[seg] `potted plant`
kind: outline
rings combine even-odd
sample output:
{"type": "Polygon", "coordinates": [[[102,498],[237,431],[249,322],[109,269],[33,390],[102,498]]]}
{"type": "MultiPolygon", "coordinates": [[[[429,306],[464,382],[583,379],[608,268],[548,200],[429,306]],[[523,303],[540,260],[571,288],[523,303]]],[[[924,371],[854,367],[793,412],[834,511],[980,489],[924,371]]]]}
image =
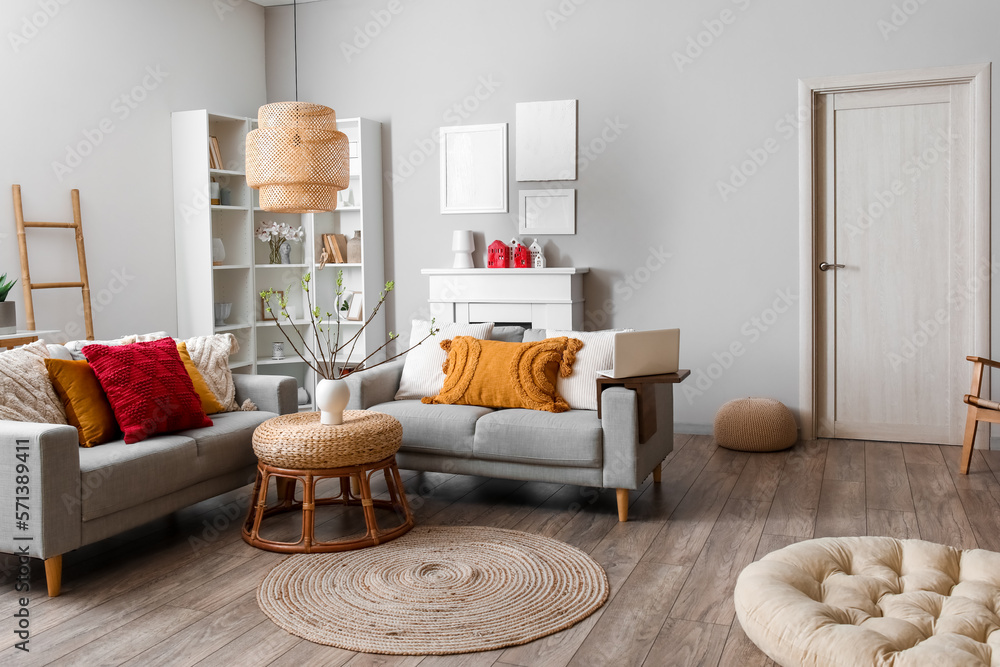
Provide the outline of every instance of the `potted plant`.
{"type": "Polygon", "coordinates": [[[5,272],[0,278],[0,334],[11,334],[16,333],[16,307],[14,302],[7,302],[6,299],[10,290],[18,280],[7,281],[7,275],[5,272]]]}
{"type": "Polygon", "coordinates": [[[352,364],[352,356],[362,333],[376,315],[394,286],[394,281],[388,281],[377,302],[359,328],[348,338],[341,339],[340,311],[344,302],[343,271],[339,271],[336,283],[336,312],[322,312],[314,303],[310,287],[311,274],[307,273],[301,278],[301,285],[306,301],[305,305],[312,328],[309,341],[294,324],[287,310],[291,285],[282,293],[270,289],[260,292],[267,313],[275,317],[276,325],[293,350],[321,379],[317,384],[315,394],[316,403],[321,413],[321,425],[339,425],[343,423],[343,412],[350,398],[350,391],[343,379],[346,375],[371,369],[400,357],[421,344],[439,331],[432,320],[428,334],[422,339],[403,351],[370,366],[367,362],[397,338],[398,334],[389,332],[387,341],[358,361],[352,364]],[[271,307],[271,298],[276,300],[280,318],[276,316],[271,307]]]}

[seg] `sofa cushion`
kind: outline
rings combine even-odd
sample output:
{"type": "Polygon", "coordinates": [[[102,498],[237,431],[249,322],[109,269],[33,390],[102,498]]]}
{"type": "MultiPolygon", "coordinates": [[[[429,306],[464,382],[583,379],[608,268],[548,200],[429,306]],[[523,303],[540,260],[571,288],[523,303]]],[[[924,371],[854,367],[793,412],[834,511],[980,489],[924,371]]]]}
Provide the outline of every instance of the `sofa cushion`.
{"type": "MultiPolygon", "coordinates": [[[[197,468],[197,446],[192,438],[175,434],[158,436],[137,444],[127,444],[121,439],[97,447],[80,449],[82,519],[86,521],[141,504],[196,483],[191,472],[197,468]]],[[[73,503],[76,499],[64,498],[64,502],[73,503]]]]}
{"type": "Polygon", "coordinates": [[[205,479],[256,464],[256,457],[252,448],[252,436],[256,427],[268,419],[276,417],[275,413],[260,411],[238,411],[212,415],[213,426],[209,427],[181,431],[177,434],[194,439],[197,448],[199,481],[205,479]]]}
{"type": "Polygon", "coordinates": [[[491,340],[505,342],[513,342],[518,343],[523,342],[523,338],[525,331],[524,327],[513,325],[506,325],[502,326],[494,326],[489,339],[491,340]]]}
{"type": "Polygon", "coordinates": [[[474,436],[478,419],[493,412],[490,408],[475,406],[447,405],[426,405],[417,400],[401,400],[373,405],[370,410],[387,414],[397,419],[403,427],[402,450],[468,457],[472,456],[474,436]]]}
{"type": "Polygon", "coordinates": [[[498,410],[477,420],[473,450],[474,456],[481,459],[558,466],[598,468],[603,465],[603,434],[601,422],[594,411],[573,410],[557,414],[548,412],[520,409],[498,410]]]}
{"type": "Polygon", "coordinates": [[[426,338],[431,328],[431,322],[423,320],[412,321],[409,344],[413,345],[423,340],[423,343],[412,349],[405,355],[403,369],[395,399],[400,400],[418,399],[439,393],[445,381],[445,375],[442,367],[447,359],[447,353],[439,347],[440,341],[458,336],[471,336],[482,339],[488,339],[493,329],[493,323],[463,324],[452,323],[441,325],[434,336],[426,338]]]}
{"type": "Polygon", "coordinates": [[[91,449],[80,449],[80,462],[84,521],[100,517],[150,501],[196,484],[256,464],[256,458],[251,445],[252,434],[257,425],[277,415],[263,411],[241,412],[217,414],[213,426],[157,436],[135,444],[126,444],[121,439],[91,449]]]}
{"type": "Polygon", "coordinates": [[[121,434],[112,409],[93,370],[86,361],[55,359],[44,359],[54,390],[62,401],[65,409],[68,423],[77,429],[79,444],[84,447],[99,445],[119,438],[121,434]]]}
{"type": "Polygon", "coordinates": [[[134,343],[118,346],[86,345],[83,351],[103,388],[127,443],[136,443],[158,433],[167,433],[189,428],[209,426],[213,423],[201,409],[201,402],[185,369],[174,341],[168,338],[155,341],[134,343]]]}
{"type": "Polygon", "coordinates": [[[437,396],[422,398],[423,403],[472,405],[500,408],[523,408],[553,412],[564,412],[570,408],[556,391],[556,376],[567,376],[571,373],[575,354],[582,344],[575,339],[556,338],[534,343],[513,343],[478,339],[467,336],[459,336],[439,343],[449,353],[444,369],[447,377],[441,392],[437,396]]]}

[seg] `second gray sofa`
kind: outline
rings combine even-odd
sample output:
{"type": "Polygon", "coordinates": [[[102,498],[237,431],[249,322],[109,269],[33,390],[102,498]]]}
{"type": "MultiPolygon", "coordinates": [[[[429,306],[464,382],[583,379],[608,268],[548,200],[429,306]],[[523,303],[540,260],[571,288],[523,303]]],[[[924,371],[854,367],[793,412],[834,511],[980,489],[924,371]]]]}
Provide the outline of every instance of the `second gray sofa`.
{"type": "MultiPolygon", "coordinates": [[[[418,400],[393,400],[399,385],[404,359],[347,377],[351,392],[350,409],[368,409],[388,414],[399,420],[403,427],[403,442],[396,459],[401,469],[466,474],[617,489],[619,520],[627,521],[628,491],[636,489],[652,472],[658,482],[660,462],[673,450],[673,401],[671,385],[656,390],[656,432],[646,443],[639,442],[637,392],[619,387],[607,388],[600,397],[602,419],[592,410],[574,410],[558,413],[521,409],[501,409],[456,405],[427,405],[418,400]]],[[[529,342],[544,339],[544,330],[494,326],[492,339],[513,342],[529,342]]],[[[423,344],[437,344],[441,342],[433,338],[423,344]]]]}

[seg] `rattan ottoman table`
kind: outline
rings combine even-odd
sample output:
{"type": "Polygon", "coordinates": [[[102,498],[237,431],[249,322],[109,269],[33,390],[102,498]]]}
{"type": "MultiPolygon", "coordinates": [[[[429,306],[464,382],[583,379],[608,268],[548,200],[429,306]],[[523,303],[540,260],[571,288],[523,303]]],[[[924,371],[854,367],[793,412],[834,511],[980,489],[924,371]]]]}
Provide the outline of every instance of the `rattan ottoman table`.
{"type": "Polygon", "coordinates": [[[345,411],[343,425],[320,425],[319,411],[284,415],[267,420],[255,429],[252,441],[259,462],[250,509],[242,532],[244,541],[256,547],[282,553],[307,553],[344,551],[376,545],[404,535],[414,524],[394,457],[401,444],[402,428],[397,420],[386,414],[367,411],[345,411]],[[335,504],[362,507],[367,528],[366,535],[321,542],[315,540],[315,506],[335,504]],[[302,534],[298,542],[280,542],[260,537],[261,522],[268,517],[290,511],[302,511],[302,534]],[[394,509],[403,523],[385,531],[379,528],[374,508],[394,509]],[[371,477],[380,471],[384,476],[390,500],[372,499],[371,477]],[[340,492],[333,496],[316,498],[316,482],[338,477],[340,492]],[[267,495],[272,477],[278,489],[278,503],[267,508],[267,495]],[[302,500],[295,500],[297,481],[302,483],[302,500]]]}

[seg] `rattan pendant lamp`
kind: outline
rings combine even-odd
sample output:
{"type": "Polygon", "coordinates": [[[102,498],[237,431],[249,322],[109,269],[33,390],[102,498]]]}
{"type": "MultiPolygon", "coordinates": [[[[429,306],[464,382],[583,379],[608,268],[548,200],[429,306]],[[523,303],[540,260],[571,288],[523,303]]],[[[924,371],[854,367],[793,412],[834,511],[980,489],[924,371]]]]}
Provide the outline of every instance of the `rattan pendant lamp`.
{"type": "Polygon", "coordinates": [[[298,101],[297,74],[297,5],[293,0],[293,21],[295,76],[295,102],[272,103],[260,107],[258,114],[258,128],[246,136],[246,179],[249,186],[259,190],[259,205],[263,210],[284,213],[306,213],[336,210],[338,193],[349,186],[349,163],[348,140],[344,133],[337,131],[335,111],[326,106],[298,101]]]}

